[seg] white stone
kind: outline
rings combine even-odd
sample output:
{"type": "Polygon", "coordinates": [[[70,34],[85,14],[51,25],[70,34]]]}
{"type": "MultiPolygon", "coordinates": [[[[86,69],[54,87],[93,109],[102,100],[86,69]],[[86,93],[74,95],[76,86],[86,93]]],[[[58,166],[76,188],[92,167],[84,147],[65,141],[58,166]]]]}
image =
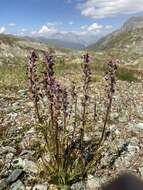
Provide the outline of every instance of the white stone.
{"type": "Polygon", "coordinates": [[[13,190],[26,190],[25,186],[23,184],[19,179],[18,181],[12,184],[10,189],[13,190]]]}
{"type": "Polygon", "coordinates": [[[37,186],[36,184],[33,188],[33,190],[48,190],[48,185],[44,185],[42,184],[40,185],[39,183],[37,186]]]}
{"type": "Polygon", "coordinates": [[[17,161],[17,163],[13,163],[13,166],[18,167],[16,166],[22,167],[25,172],[31,172],[37,174],[39,172],[38,167],[34,162],[26,159],[24,159],[24,160],[20,158],[16,160],[13,162],[17,161]]]}
{"type": "Polygon", "coordinates": [[[135,127],[143,130],[143,123],[139,123],[135,125],[135,127]]]}
{"type": "Polygon", "coordinates": [[[100,187],[101,185],[101,179],[97,177],[90,175],[88,175],[88,180],[87,181],[86,188],[89,190],[94,190],[100,187]]]}

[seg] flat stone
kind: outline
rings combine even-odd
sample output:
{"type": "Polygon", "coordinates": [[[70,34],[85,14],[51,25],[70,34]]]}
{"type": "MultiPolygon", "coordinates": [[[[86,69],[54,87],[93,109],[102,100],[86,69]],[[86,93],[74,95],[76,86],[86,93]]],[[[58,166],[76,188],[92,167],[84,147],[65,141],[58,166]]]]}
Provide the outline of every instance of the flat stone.
{"type": "Polygon", "coordinates": [[[23,183],[19,180],[17,181],[11,185],[10,190],[26,190],[26,189],[23,183]]]}
{"type": "Polygon", "coordinates": [[[25,171],[28,171],[34,173],[38,173],[38,166],[32,161],[30,161],[26,159],[24,160],[23,161],[23,167],[25,171]]]}
{"type": "Polygon", "coordinates": [[[19,158],[15,160],[14,160],[12,165],[14,166],[12,167],[19,167],[24,168],[22,169],[26,172],[31,172],[37,174],[39,170],[38,171],[38,167],[34,162],[27,159],[23,159],[19,158]]]}
{"type": "Polygon", "coordinates": [[[16,181],[21,175],[22,175],[23,171],[22,169],[15,169],[12,173],[6,180],[7,183],[9,184],[16,181]]]}

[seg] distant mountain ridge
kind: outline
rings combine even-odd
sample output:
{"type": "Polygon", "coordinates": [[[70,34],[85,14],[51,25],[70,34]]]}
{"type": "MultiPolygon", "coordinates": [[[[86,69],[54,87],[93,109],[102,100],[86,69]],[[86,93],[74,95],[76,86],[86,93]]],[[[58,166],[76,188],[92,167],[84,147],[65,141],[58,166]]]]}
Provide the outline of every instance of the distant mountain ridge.
{"type": "Polygon", "coordinates": [[[38,40],[40,42],[46,43],[50,46],[52,46],[56,48],[64,48],[75,49],[80,50],[85,48],[85,46],[83,44],[79,43],[77,43],[65,40],[55,39],[51,39],[43,37],[38,37],[34,39],[38,40]]]}
{"type": "MultiPolygon", "coordinates": [[[[10,35],[4,34],[0,34],[0,66],[6,64],[14,65],[19,64],[25,64],[26,60],[27,60],[27,56],[30,50],[34,50],[33,49],[40,52],[46,51],[48,52],[51,47],[49,43],[45,43],[30,37],[21,37],[10,35]]],[[[62,48],[54,48],[55,51],[58,55],[63,54],[61,55],[65,54],[66,50],[62,48]]],[[[67,51],[71,51],[73,50],[69,50],[67,51]]]]}

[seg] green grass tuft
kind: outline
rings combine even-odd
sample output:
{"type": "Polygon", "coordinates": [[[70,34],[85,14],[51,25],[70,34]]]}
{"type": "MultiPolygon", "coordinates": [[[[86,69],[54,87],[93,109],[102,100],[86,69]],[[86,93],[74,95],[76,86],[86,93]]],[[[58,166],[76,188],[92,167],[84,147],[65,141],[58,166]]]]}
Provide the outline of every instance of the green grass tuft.
{"type": "Polygon", "coordinates": [[[134,72],[133,71],[121,68],[118,70],[117,76],[119,80],[130,82],[137,82],[138,80],[138,79],[134,72]]]}

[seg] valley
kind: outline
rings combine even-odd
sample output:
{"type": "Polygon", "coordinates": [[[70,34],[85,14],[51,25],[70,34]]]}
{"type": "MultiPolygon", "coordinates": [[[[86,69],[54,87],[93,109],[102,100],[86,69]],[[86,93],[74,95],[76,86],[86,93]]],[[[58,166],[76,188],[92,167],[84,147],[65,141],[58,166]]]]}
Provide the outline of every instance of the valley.
{"type": "MultiPolygon", "coordinates": [[[[86,47],[81,44],[71,43],[58,40],[52,40],[41,38],[36,39],[3,34],[0,34],[0,190],[8,189],[13,190],[47,190],[70,189],[74,190],[91,189],[101,189],[102,185],[120,173],[120,171],[128,171],[135,174],[143,179],[143,97],[142,89],[143,85],[143,17],[131,17],[120,29],[109,34],[95,43],[86,47]],[[51,136],[52,132],[49,134],[51,123],[49,124],[46,118],[50,119],[49,108],[49,102],[54,106],[55,118],[59,127],[59,142],[69,142],[72,151],[72,143],[77,141],[70,158],[73,165],[68,168],[68,162],[59,169],[56,158],[53,152],[55,144],[53,145],[55,134],[51,136]],[[101,151],[96,144],[98,152],[95,157],[99,159],[96,165],[94,161],[89,167],[90,169],[86,174],[86,179],[84,182],[76,179],[76,175],[83,166],[79,161],[82,155],[88,164],[88,156],[91,156],[86,143],[97,143],[101,136],[108,108],[108,99],[112,98],[112,105],[107,122],[105,137],[105,143],[101,144],[101,151]],[[85,150],[82,154],[77,137],[80,135],[78,128],[86,119],[85,132],[82,145],[85,150]],[[37,121],[35,113],[36,100],[41,107],[40,113],[44,122],[37,121]],[[59,180],[54,172],[55,165],[59,170],[59,180]],[[113,69],[115,59],[117,62],[117,72],[113,69]],[[63,174],[63,169],[66,165],[68,175],[63,174]],[[94,108],[96,110],[94,122],[92,121],[94,108]],[[67,121],[68,125],[65,131],[62,127],[67,121]],[[82,114],[84,106],[89,110],[82,114]],[[75,154],[77,159],[77,163],[73,162],[75,154]],[[75,125],[77,127],[73,133],[72,128],[75,125]],[[73,118],[67,119],[66,113],[73,118]],[[31,92],[29,89],[29,80],[31,83],[31,92]],[[107,81],[104,74],[109,74],[107,81]],[[38,100],[34,98],[38,92],[38,100]],[[116,76],[112,82],[112,78],[115,73],[116,76]],[[110,87],[110,92],[106,89],[110,87]],[[54,102],[50,102],[52,97],[54,102]],[[63,121],[64,116],[67,120],[63,121]],[[44,79],[46,83],[42,84],[44,79]],[[85,118],[80,119],[84,115],[85,118]],[[74,171],[70,168],[74,167],[74,171]],[[46,134],[49,139],[46,139],[46,134]]],[[[62,154],[58,158],[62,157],[63,150],[60,146],[62,154]]]]}

